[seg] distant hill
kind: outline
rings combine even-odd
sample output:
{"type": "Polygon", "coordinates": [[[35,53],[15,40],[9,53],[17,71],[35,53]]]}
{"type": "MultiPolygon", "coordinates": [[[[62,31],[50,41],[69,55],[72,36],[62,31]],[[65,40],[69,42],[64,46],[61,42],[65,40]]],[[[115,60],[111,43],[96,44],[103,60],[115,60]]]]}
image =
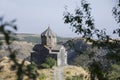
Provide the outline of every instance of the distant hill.
{"type": "MultiPolygon", "coordinates": [[[[23,41],[30,42],[34,44],[38,43],[36,44],[41,43],[41,38],[39,34],[32,34],[20,33],[21,34],[17,34],[16,37],[18,40],[19,41],[23,41]]],[[[57,36],[57,42],[60,43],[64,43],[69,40],[73,38],[67,37],[63,37],[57,36]]],[[[4,38],[2,34],[0,34],[0,40],[4,40],[4,38]]]]}
{"type": "Polygon", "coordinates": [[[101,60],[105,60],[104,63],[105,65],[107,63],[106,59],[103,58],[106,57],[108,50],[103,48],[99,48],[94,46],[93,48],[92,43],[87,42],[82,38],[76,38],[74,39],[69,40],[64,44],[67,49],[68,53],[68,62],[70,65],[74,65],[88,67],[89,63],[90,63],[94,60],[99,60],[97,61],[101,60]]]}
{"type": "MultiPolygon", "coordinates": [[[[20,41],[23,41],[35,43],[41,43],[41,39],[40,35],[36,34],[18,34],[17,37],[20,41]]],[[[59,43],[63,43],[72,38],[61,37],[57,36],[57,42],[59,43]]]]}
{"type": "MultiPolygon", "coordinates": [[[[32,51],[33,46],[36,44],[40,44],[41,42],[41,40],[40,35],[36,34],[25,34],[21,33],[23,34],[17,34],[16,36],[17,40],[14,41],[11,46],[12,48],[13,49],[19,51],[19,54],[17,54],[17,58],[18,57],[22,59],[27,58],[29,55],[30,57],[30,54],[32,51]]],[[[8,56],[9,54],[7,50],[7,45],[3,44],[4,45],[0,46],[0,59],[5,56],[8,56]]],[[[57,37],[58,43],[61,44],[65,43],[67,40],[72,39],[70,38],[57,37]]],[[[4,37],[1,33],[0,36],[0,40],[4,40],[4,37]]]]}

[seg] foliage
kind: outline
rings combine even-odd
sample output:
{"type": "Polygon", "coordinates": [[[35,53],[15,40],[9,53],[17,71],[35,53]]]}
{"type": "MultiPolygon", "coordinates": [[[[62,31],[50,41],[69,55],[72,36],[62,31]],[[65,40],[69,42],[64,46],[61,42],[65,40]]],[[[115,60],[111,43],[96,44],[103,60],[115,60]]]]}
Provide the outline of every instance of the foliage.
{"type": "MultiPolygon", "coordinates": [[[[115,20],[119,26],[120,27],[120,0],[117,0],[118,3],[114,6],[116,7],[113,7],[113,11],[112,9],[113,13],[115,20]]],[[[113,31],[114,34],[118,34],[119,38],[120,36],[120,28],[117,28],[117,29],[113,31]]]]}
{"type": "Polygon", "coordinates": [[[116,3],[115,7],[113,7],[113,14],[117,23],[120,23],[120,0],[118,0],[116,1],[117,5],[116,3]]]}
{"type": "Polygon", "coordinates": [[[120,74],[119,76],[120,72],[120,65],[115,64],[113,65],[112,65],[107,76],[108,78],[108,80],[119,80],[120,78],[120,74]]]}
{"type": "Polygon", "coordinates": [[[78,75],[80,76],[72,76],[72,78],[70,77],[66,77],[66,80],[83,80],[83,75],[78,75]]]}
{"type": "Polygon", "coordinates": [[[46,63],[44,63],[40,65],[44,68],[50,68],[50,66],[46,63]]]}
{"type": "Polygon", "coordinates": [[[56,60],[51,57],[48,57],[45,59],[45,63],[44,63],[41,65],[45,68],[51,68],[56,64],[56,60]]]}
{"type": "Polygon", "coordinates": [[[107,80],[107,79],[104,75],[104,71],[103,71],[101,63],[99,62],[94,61],[90,66],[89,69],[91,77],[91,80],[95,80],[95,78],[99,80],[107,80]]]}
{"type": "Polygon", "coordinates": [[[71,78],[70,77],[66,77],[66,80],[71,80],[71,78]]]}
{"type": "Polygon", "coordinates": [[[67,71],[66,74],[71,74],[70,71],[67,71]]]}
{"type": "Polygon", "coordinates": [[[95,29],[94,24],[94,20],[91,15],[90,9],[92,9],[88,6],[91,4],[87,3],[87,1],[83,0],[81,1],[81,5],[82,9],[78,8],[75,10],[75,14],[71,14],[68,12],[67,11],[64,15],[64,19],[65,23],[69,24],[74,27],[72,28],[75,29],[75,33],[81,34],[83,38],[84,37],[89,39],[90,38],[91,38],[94,31],[93,30],[95,29]]]}
{"type": "MultiPolygon", "coordinates": [[[[72,26],[73,30],[75,30],[75,33],[80,34],[84,39],[85,37],[86,41],[89,41],[93,43],[93,47],[97,46],[98,48],[102,48],[107,50],[108,54],[104,56],[98,60],[97,59],[93,59],[93,62],[90,64],[89,69],[89,70],[91,74],[91,80],[95,80],[97,78],[99,80],[107,80],[106,75],[109,69],[109,68],[112,64],[118,63],[119,66],[120,64],[120,57],[119,59],[120,54],[118,53],[120,53],[120,49],[119,48],[120,44],[119,40],[112,39],[108,34],[107,36],[106,29],[100,30],[95,28],[94,21],[94,20],[91,14],[91,10],[90,5],[87,1],[88,0],[81,0],[81,7],[76,9],[75,10],[74,14],[70,14],[72,13],[66,11],[64,15],[64,23],[69,24],[72,26]],[[103,65],[104,63],[104,60],[105,60],[106,60],[110,63],[107,63],[107,64],[103,65]],[[106,66],[104,65],[110,66],[108,67],[106,68],[105,69],[107,70],[104,70],[104,67],[106,66]],[[93,38],[96,37],[96,40],[93,38]],[[105,59],[103,60],[103,58],[105,59]]],[[[120,0],[117,0],[116,4],[118,4],[114,7],[113,8],[113,14],[115,18],[115,19],[119,26],[120,22],[120,0]]],[[[119,28],[115,30],[113,30],[113,34],[117,33],[120,38],[120,30],[119,28]]],[[[100,56],[99,54],[98,58],[100,56]]]]}
{"type": "Polygon", "coordinates": [[[39,76],[39,80],[46,80],[46,76],[43,74],[42,74],[39,76]]]}
{"type": "MultiPolygon", "coordinates": [[[[8,46],[8,50],[10,54],[9,53],[9,57],[14,63],[15,64],[11,66],[11,69],[16,68],[13,70],[16,70],[17,80],[23,80],[24,75],[25,76],[28,76],[29,80],[30,79],[36,80],[37,76],[38,76],[37,69],[35,65],[33,63],[26,66],[23,64],[25,64],[25,60],[23,60],[20,64],[16,58],[16,53],[18,53],[18,51],[14,50],[11,49],[10,44],[16,39],[15,36],[14,29],[16,32],[17,28],[15,24],[14,24],[16,20],[13,20],[9,22],[5,22],[3,21],[3,17],[0,17],[0,33],[4,35],[5,42],[8,46]],[[10,29],[6,27],[8,27],[12,28],[10,29]]],[[[1,40],[0,40],[1,45],[0,43],[1,46],[2,42],[1,40]]]]}

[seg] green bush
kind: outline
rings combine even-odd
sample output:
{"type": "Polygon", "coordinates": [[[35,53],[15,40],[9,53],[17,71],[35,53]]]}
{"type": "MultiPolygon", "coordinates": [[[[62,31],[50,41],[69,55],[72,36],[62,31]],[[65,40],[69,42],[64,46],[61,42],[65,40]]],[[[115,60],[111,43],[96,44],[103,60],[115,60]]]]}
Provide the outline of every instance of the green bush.
{"type": "Polygon", "coordinates": [[[66,74],[71,74],[70,71],[67,71],[66,74]]]}
{"type": "Polygon", "coordinates": [[[69,77],[66,77],[66,80],[73,80],[69,77]]]}
{"type": "Polygon", "coordinates": [[[83,80],[83,75],[79,75],[81,76],[74,76],[73,75],[72,80],[83,80]]]}
{"type": "Polygon", "coordinates": [[[42,67],[47,68],[51,68],[56,64],[56,60],[50,57],[48,57],[45,59],[45,63],[42,64],[42,67]]]}
{"type": "Polygon", "coordinates": [[[66,77],[66,80],[83,80],[83,75],[78,75],[80,76],[72,76],[72,78],[68,77],[66,77]]]}
{"type": "Polygon", "coordinates": [[[109,72],[107,78],[108,76],[108,80],[120,80],[120,65],[115,64],[113,65],[112,65],[109,72]]]}
{"type": "Polygon", "coordinates": [[[51,67],[47,64],[45,63],[44,62],[41,66],[45,68],[49,68],[51,67]]]}
{"type": "Polygon", "coordinates": [[[44,74],[40,74],[39,79],[40,80],[46,80],[46,76],[44,74]]]}

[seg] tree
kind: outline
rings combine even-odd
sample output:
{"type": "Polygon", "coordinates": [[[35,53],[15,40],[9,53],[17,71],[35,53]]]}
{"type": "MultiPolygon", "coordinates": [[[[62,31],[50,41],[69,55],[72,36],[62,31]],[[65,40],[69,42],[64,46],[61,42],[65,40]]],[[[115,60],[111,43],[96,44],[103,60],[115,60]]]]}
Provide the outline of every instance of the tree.
{"type": "MultiPolygon", "coordinates": [[[[117,23],[118,25],[119,23],[119,28],[120,26],[120,0],[117,0],[118,3],[117,3],[115,7],[114,6],[112,11],[115,19],[117,23]]],[[[115,31],[114,29],[114,33],[117,33],[119,36],[120,38],[120,27],[119,29],[118,27],[115,31]]]]}
{"type": "MultiPolygon", "coordinates": [[[[16,40],[15,36],[16,34],[11,30],[12,29],[14,30],[16,31],[17,29],[16,25],[14,24],[16,20],[13,20],[9,22],[5,22],[3,21],[3,17],[0,17],[0,33],[4,35],[5,42],[8,46],[8,50],[10,54],[9,55],[10,60],[13,61],[14,65],[11,66],[12,71],[13,70],[16,70],[17,80],[23,80],[24,75],[25,76],[28,76],[29,80],[30,79],[36,80],[38,75],[37,70],[37,69],[36,65],[32,63],[26,66],[24,65],[25,61],[24,59],[20,64],[18,61],[16,57],[16,53],[20,53],[15,50],[12,50],[10,46],[13,41],[16,40]],[[5,27],[10,27],[11,28],[11,29],[8,29],[5,27]]],[[[0,41],[0,46],[1,46],[3,42],[2,41],[1,39],[0,41]]]]}
{"type": "MultiPolygon", "coordinates": [[[[108,35],[107,34],[105,30],[104,29],[102,30],[97,29],[94,24],[94,20],[91,14],[91,10],[90,5],[86,0],[81,0],[81,7],[76,9],[75,10],[74,14],[71,13],[66,11],[64,15],[64,23],[69,24],[70,24],[70,27],[71,25],[74,30],[75,28],[75,33],[80,34],[84,39],[85,37],[86,41],[89,41],[93,43],[93,46],[97,46],[99,48],[104,48],[109,50],[106,58],[107,59],[110,61],[111,61],[111,58],[116,64],[120,65],[120,51],[119,46],[120,48],[120,44],[119,40],[113,39],[108,35]],[[93,36],[96,36],[97,40],[95,40],[93,36]]],[[[104,75],[103,72],[106,72],[104,71],[102,66],[105,66],[101,64],[103,63],[101,62],[99,62],[95,60],[93,60],[93,64],[92,62],[90,66],[89,65],[89,70],[91,73],[92,76],[94,73],[94,77],[91,76],[91,80],[95,80],[95,76],[96,77],[100,80],[104,80],[103,79],[107,80],[104,75]]],[[[119,24],[120,24],[120,0],[117,0],[117,2],[115,7],[113,7],[113,14],[118,25],[119,24]]],[[[120,30],[119,28],[115,30],[113,30],[113,34],[115,34],[115,33],[119,35],[120,38],[120,30]]],[[[108,68],[107,71],[109,71],[108,68]]],[[[120,27],[120,25],[118,26],[120,27]]],[[[107,75],[107,72],[106,73],[107,75]]]]}

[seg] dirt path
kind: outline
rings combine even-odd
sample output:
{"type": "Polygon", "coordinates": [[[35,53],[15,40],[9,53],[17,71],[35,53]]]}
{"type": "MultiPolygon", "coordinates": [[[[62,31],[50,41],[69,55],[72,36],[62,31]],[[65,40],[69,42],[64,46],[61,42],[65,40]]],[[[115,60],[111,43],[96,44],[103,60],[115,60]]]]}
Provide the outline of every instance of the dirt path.
{"type": "Polygon", "coordinates": [[[54,69],[54,77],[53,75],[54,78],[52,79],[57,80],[57,70],[55,66],[54,69]]]}
{"type": "Polygon", "coordinates": [[[64,67],[54,67],[54,80],[63,80],[63,71],[64,67]]]}

